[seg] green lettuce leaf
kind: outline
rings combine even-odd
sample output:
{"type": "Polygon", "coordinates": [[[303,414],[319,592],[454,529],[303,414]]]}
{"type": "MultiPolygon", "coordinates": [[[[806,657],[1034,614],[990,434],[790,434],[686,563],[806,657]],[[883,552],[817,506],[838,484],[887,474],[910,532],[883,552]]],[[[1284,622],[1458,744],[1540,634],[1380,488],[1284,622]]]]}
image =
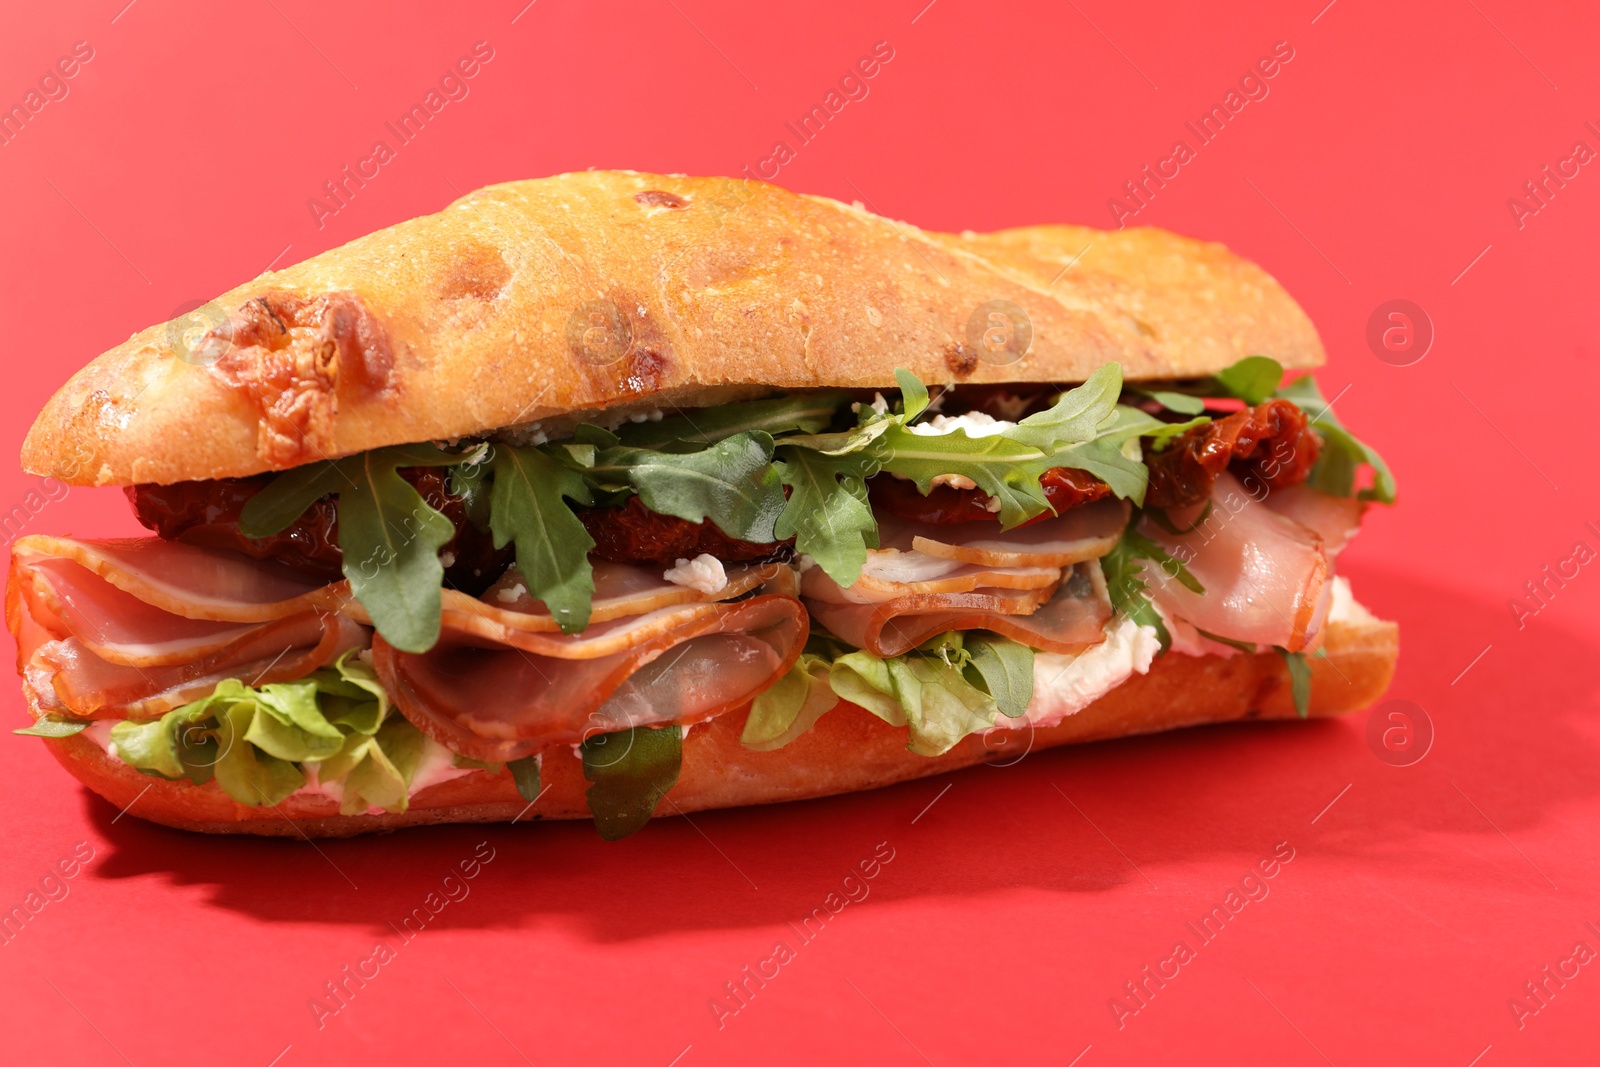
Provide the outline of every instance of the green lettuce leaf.
{"type": "Polygon", "coordinates": [[[235,679],[220,683],[211,695],[147,722],[123,721],[112,727],[111,737],[122,760],[145,774],[203,784],[213,778],[232,799],[246,806],[276,805],[307,782],[303,767],[315,767],[320,783],[342,793],[341,811],[354,815],[374,806],[391,811],[405,811],[410,783],[426,743],[420,732],[401,716],[392,715],[387,695],[371,669],[348,654],[332,667],[317,671],[301,681],[250,687],[235,679]]]}
{"type": "Polygon", "coordinates": [[[1305,411],[1323,438],[1325,446],[1311,474],[1308,484],[1321,491],[1336,496],[1352,496],[1385,504],[1394,504],[1397,497],[1397,485],[1389,467],[1378,453],[1351,434],[1337,418],[1312,377],[1307,374],[1279,390],[1277,396],[1292,401],[1305,411]],[[1357,492],[1354,485],[1360,465],[1370,466],[1373,472],[1373,485],[1357,492]]]}
{"type": "Polygon", "coordinates": [[[1000,713],[996,700],[967,677],[964,669],[971,661],[961,646],[961,634],[946,634],[903,656],[884,660],[865,651],[850,652],[835,660],[828,679],[835,694],[870,711],[891,725],[908,727],[908,749],[921,755],[936,756],[948,751],[967,736],[993,728],[1000,713]]]}
{"type": "Polygon", "coordinates": [[[651,422],[622,425],[615,432],[621,444],[633,447],[655,449],[671,445],[708,445],[740,433],[759,431],[775,436],[787,432],[815,433],[827,427],[850,395],[842,390],[823,390],[697,410],[651,422]]]}
{"type": "Polygon", "coordinates": [[[839,698],[832,691],[828,678],[832,663],[831,657],[804,652],[788,673],[754,699],[741,738],[743,746],[759,751],[772,751],[783,747],[811,729],[820,718],[838,704],[839,698]]]}
{"type": "Polygon", "coordinates": [[[1205,403],[1203,397],[1181,392],[1154,390],[1128,386],[1126,391],[1154,400],[1169,410],[1179,413],[1193,416],[1203,414],[1205,410],[1205,403]]]}
{"type": "Polygon", "coordinates": [[[32,726],[13,730],[13,734],[46,738],[62,738],[72,736],[87,728],[87,722],[46,717],[38,719],[32,726]]]}
{"type": "Polygon", "coordinates": [[[638,727],[588,738],[579,746],[585,777],[591,784],[585,794],[597,831],[605,840],[618,840],[642,828],[650,819],[658,803],[677,781],[681,767],[682,730],[676,724],[663,727],[638,727]]]}
{"type": "Polygon", "coordinates": [[[494,477],[490,498],[490,525],[497,549],[514,542],[517,566],[530,596],[544,603],[564,633],[580,632],[589,624],[594,586],[588,552],[596,544],[566,500],[588,505],[594,501],[585,477],[542,451],[499,446],[493,460],[494,477]]]}

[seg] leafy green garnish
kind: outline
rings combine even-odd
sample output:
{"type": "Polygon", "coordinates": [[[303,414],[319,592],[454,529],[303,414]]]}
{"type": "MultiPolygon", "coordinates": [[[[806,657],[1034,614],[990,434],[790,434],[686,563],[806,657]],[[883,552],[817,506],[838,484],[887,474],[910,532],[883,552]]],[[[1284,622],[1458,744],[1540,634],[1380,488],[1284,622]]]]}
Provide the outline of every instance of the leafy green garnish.
{"type": "Polygon", "coordinates": [[[468,458],[423,444],[379,449],[340,459],[310,464],[282,473],[248,501],[240,516],[240,530],[248,537],[269,537],[294,523],[313,503],[331,493],[338,496],[338,541],[343,556],[342,569],[356,598],[369,613],[378,632],[397,649],[418,654],[432,647],[439,633],[443,568],[437,552],[454,537],[454,526],[396,472],[402,467],[455,466],[468,458]]]}
{"type": "Polygon", "coordinates": [[[846,588],[857,581],[869,550],[879,547],[878,526],[869,502],[865,478],[875,472],[877,459],[869,452],[832,456],[806,448],[780,448],[777,466],[781,480],[792,492],[774,528],[775,538],[796,538],[796,551],[810,556],[833,581],[846,588]]]}
{"type": "Polygon", "coordinates": [[[965,670],[972,662],[962,646],[961,633],[944,634],[908,654],[884,660],[865,651],[850,652],[835,660],[828,679],[836,695],[868,710],[891,725],[908,727],[908,750],[925,756],[943,755],[968,735],[992,729],[1001,713],[995,697],[971,680],[965,670]]]}
{"type": "Polygon", "coordinates": [[[1203,398],[1187,393],[1139,388],[1129,386],[1128,391],[1154,400],[1166,408],[1180,414],[1199,415],[1205,412],[1205,404],[1203,398]]]}
{"type": "Polygon", "coordinates": [[[1312,675],[1305,652],[1291,652],[1274,645],[1274,649],[1282,657],[1291,681],[1291,693],[1294,706],[1300,718],[1307,718],[1309,713],[1312,675]]]}
{"type": "Polygon", "coordinates": [[[759,751],[772,751],[783,747],[809,730],[821,716],[837,705],[838,698],[829,685],[828,677],[833,657],[806,652],[802,654],[794,665],[783,677],[754,698],[741,737],[743,746],[759,751]]]}
{"type": "Polygon", "coordinates": [[[1394,504],[1397,494],[1397,485],[1389,467],[1378,453],[1351,434],[1336,417],[1311,376],[1306,375],[1278,391],[1277,396],[1292,401],[1305,411],[1323,438],[1325,446],[1307,483],[1316,489],[1336,496],[1352,496],[1385,504],[1394,504]],[[1357,470],[1363,463],[1373,470],[1373,485],[1356,492],[1355,485],[1357,470]]]}
{"type": "Polygon", "coordinates": [[[11,732],[18,735],[46,738],[62,738],[75,735],[88,727],[87,722],[44,717],[39,719],[29,727],[16,729],[11,732]]]}
{"type": "Polygon", "coordinates": [[[1252,406],[1262,403],[1271,398],[1282,380],[1283,368],[1276,360],[1260,355],[1252,355],[1244,358],[1217,373],[1214,378],[1227,395],[1233,396],[1252,406]]]}
{"type": "Polygon", "coordinates": [[[541,451],[500,446],[495,450],[490,498],[490,524],[496,549],[514,543],[517,566],[530,597],[544,603],[563,632],[577,633],[589,625],[594,585],[588,553],[595,543],[580,519],[566,503],[568,498],[581,504],[593,503],[586,477],[541,451]]]}
{"type": "Polygon", "coordinates": [[[1032,700],[1034,688],[1033,669],[1035,654],[1031,647],[999,636],[981,633],[969,633],[962,644],[970,660],[963,672],[967,679],[990,695],[1003,715],[1013,718],[1025,715],[1032,700]]]}
{"type": "MultiPolygon", "coordinates": [[[[740,432],[698,452],[672,453],[619,445],[598,448],[582,473],[594,483],[609,490],[632,489],[650,511],[697,523],[709,520],[729,537],[754,542],[770,542],[785,501],[780,477],[773,463],[773,438],[763,431],[740,432]]],[[[581,463],[583,459],[575,449],[567,451],[581,463]]]]}
{"type": "Polygon", "coordinates": [[[697,410],[651,422],[625,424],[615,431],[620,443],[633,447],[654,448],[677,444],[708,445],[742,432],[759,431],[772,435],[789,432],[815,433],[825,429],[849,396],[842,390],[823,390],[697,410]]]}
{"type": "Polygon", "coordinates": [[[585,793],[597,832],[606,840],[618,840],[642,828],[649,821],[657,805],[677,781],[681,769],[682,731],[676,724],[658,728],[638,727],[588,738],[579,746],[586,779],[592,783],[585,793]]]}
{"type": "Polygon", "coordinates": [[[346,655],[335,666],[317,671],[301,681],[250,687],[235,679],[222,682],[207,697],[171,711],[154,721],[119,721],[110,731],[120,759],[145,774],[203,784],[213,779],[236,802],[248,806],[275,805],[306,783],[305,766],[316,766],[319,782],[340,792],[342,813],[358,815],[374,805],[393,812],[406,810],[409,786],[426,742],[405,718],[393,715],[386,692],[370,668],[346,655]]]}
{"type": "Polygon", "coordinates": [[[534,755],[511,761],[506,764],[506,768],[510,771],[519,794],[526,801],[531,804],[541,795],[541,774],[538,755],[534,755]]]}
{"type": "MultiPolygon", "coordinates": [[[[342,568],[354,596],[368,611],[379,634],[399,651],[423,653],[436,643],[440,630],[441,593],[444,571],[438,552],[455,537],[454,523],[427,503],[417,490],[396,472],[399,465],[417,466],[406,456],[385,455],[385,450],[358,455],[353,487],[340,490],[338,539],[343,556],[342,568]]],[[[454,462],[455,458],[440,454],[434,461],[438,466],[454,462]]]]}
{"type": "Polygon", "coordinates": [[[1115,611],[1141,625],[1155,628],[1162,652],[1171,647],[1171,636],[1159,612],[1147,595],[1149,587],[1143,576],[1145,566],[1152,561],[1167,574],[1195,593],[1204,593],[1204,587],[1188,570],[1186,566],[1153,540],[1138,532],[1136,527],[1140,515],[1135,511],[1119,543],[1100,562],[1111,603],[1115,611]]]}

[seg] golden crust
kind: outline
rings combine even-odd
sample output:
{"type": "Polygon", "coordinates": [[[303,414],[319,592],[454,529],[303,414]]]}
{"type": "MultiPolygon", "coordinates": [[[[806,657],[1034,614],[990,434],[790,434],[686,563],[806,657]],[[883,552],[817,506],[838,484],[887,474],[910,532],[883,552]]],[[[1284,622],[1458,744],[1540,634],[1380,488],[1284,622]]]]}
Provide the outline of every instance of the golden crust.
{"type": "Polygon", "coordinates": [[[432,215],[401,223],[238,287],[192,315],[141,331],[79,372],[47,403],[23,446],[26,470],[75,484],[161,483],[252,474],[391,444],[460,437],[565,413],[622,405],[707,404],[772,388],[893,385],[892,369],[906,366],[927,382],[1080,381],[1108,360],[1119,360],[1130,379],[1206,375],[1247,354],[1264,353],[1295,369],[1320,365],[1323,347],[1305,314],[1268,274],[1221,246],[1146,228],[1107,232],[1071,226],[1036,226],[983,235],[929,233],[838,202],[752,181],[614,172],[585,172],[487,187],[432,215]],[[999,299],[1024,310],[1033,335],[1029,353],[1008,364],[980,357],[978,307],[999,299]]]}
{"type": "MultiPolygon", "coordinates": [[[[795,742],[774,752],[754,752],[738,742],[746,715],[736,711],[692,729],[685,741],[681,779],[658,808],[657,815],[802,799],[868,789],[962,768],[987,760],[1014,761],[1032,750],[1206,723],[1259,718],[1295,718],[1286,671],[1277,653],[1223,658],[1171,654],[1057,726],[1008,736],[1004,747],[973,736],[942,757],[928,758],[907,752],[904,733],[851,704],[838,706],[795,742]]],[[[419,791],[405,813],[341,816],[331,799],[294,795],[275,808],[246,808],[229,799],[214,782],[202,787],[145,776],[108,756],[90,740],[77,736],[45,742],[70,772],[111,803],[145,819],[192,831],[280,836],[337,837],[432,823],[587,818],[581,763],[568,747],[548,750],[542,764],[545,792],[532,807],[518,796],[509,776],[480,772],[419,791]]],[[[1374,620],[1329,624],[1325,658],[1313,658],[1312,715],[1329,717],[1369,707],[1388,688],[1398,652],[1398,626],[1374,620]]]]}

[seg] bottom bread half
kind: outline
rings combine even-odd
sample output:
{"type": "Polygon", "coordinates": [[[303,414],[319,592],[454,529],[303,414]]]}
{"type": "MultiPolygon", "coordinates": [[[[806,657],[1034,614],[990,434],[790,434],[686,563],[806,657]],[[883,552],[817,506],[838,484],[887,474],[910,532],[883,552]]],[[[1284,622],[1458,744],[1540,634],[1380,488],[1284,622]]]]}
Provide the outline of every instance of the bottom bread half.
{"type": "MultiPolygon", "coordinates": [[[[739,743],[746,712],[733,712],[692,728],[684,741],[680,779],[657,808],[657,815],[803,799],[870,789],[1060,745],[1147,733],[1185,726],[1248,719],[1295,718],[1288,673],[1278,653],[1224,657],[1169,654],[1156,659],[1148,673],[1135,676],[1058,725],[969,737],[946,754],[931,758],[908,752],[905,729],[892,727],[856,705],[840,704],[804,735],[780,750],[757,753],[739,743]]],[[[543,793],[532,806],[519,796],[509,774],[480,771],[420,790],[404,812],[341,816],[336,802],[321,794],[295,794],[275,806],[247,807],[232,800],[213,781],[202,786],[146,776],[108,755],[92,741],[79,735],[45,741],[68,771],[115,806],[143,819],[192,831],[283,836],[338,837],[424,824],[587,818],[583,764],[569,746],[546,751],[542,763],[543,793]]],[[[1399,646],[1395,623],[1374,620],[1330,624],[1322,656],[1308,658],[1313,676],[1310,715],[1331,716],[1366,708],[1382,695],[1392,676],[1399,646]]]]}

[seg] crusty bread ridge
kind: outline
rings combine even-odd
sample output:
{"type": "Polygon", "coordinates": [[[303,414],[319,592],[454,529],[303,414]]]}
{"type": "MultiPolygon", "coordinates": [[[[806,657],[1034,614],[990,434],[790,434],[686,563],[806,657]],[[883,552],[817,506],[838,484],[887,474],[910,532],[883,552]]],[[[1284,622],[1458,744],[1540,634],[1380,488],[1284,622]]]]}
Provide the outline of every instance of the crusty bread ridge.
{"type": "Polygon", "coordinates": [[[754,181],[595,171],[490,186],[437,213],[395,225],[234,289],[193,314],[142,331],[82,369],[48,402],[25,441],[22,465],[33,474],[85,485],[159,483],[247,475],[397,443],[456,438],[577,411],[616,406],[702,405],[776,389],[892,386],[894,367],[907,367],[926,382],[1079,381],[1112,359],[1134,380],[1206,375],[1248,354],[1265,353],[1294,369],[1321,365],[1323,348],[1306,314],[1267,273],[1221,246],[1147,228],[1106,232],[1075,226],[1036,226],[985,234],[933,234],[838,202],[754,181]],[[973,341],[995,307],[1020,307],[1032,335],[1029,353],[1006,363],[973,341]]]}
{"type": "MultiPolygon", "coordinates": [[[[1223,657],[1170,654],[1057,726],[1005,735],[1003,743],[971,736],[944,756],[929,758],[906,751],[904,729],[894,728],[854,705],[843,704],[824,716],[812,730],[781,750],[757,753],[739,744],[746,713],[735,711],[693,728],[684,742],[682,776],[657,809],[657,815],[802,799],[875,788],[988,761],[1012,763],[1030,752],[1058,745],[1148,733],[1182,726],[1258,718],[1294,719],[1287,674],[1277,653],[1223,657]]],[[[547,751],[541,768],[546,791],[532,807],[518,796],[509,776],[479,772],[419,791],[405,813],[343,816],[333,801],[317,795],[293,795],[276,807],[248,808],[233,801],[213,782],[203,787],[146,776],[107,756],[95,743],[81,736],[45,742],[69,771],[112,804],[144,819],[192,831],[283,836],[335,837],[435,823],[587,818],[582,765],[568,747],[547,751]]],[[[1398,627],[1390,621],[1364,620],[1330,623],[1323,657],[1312,657],[1312,716],[1338,715],[1365,708],[1381,697],[1393,674],[1398,648],[1398,627]]]]}

